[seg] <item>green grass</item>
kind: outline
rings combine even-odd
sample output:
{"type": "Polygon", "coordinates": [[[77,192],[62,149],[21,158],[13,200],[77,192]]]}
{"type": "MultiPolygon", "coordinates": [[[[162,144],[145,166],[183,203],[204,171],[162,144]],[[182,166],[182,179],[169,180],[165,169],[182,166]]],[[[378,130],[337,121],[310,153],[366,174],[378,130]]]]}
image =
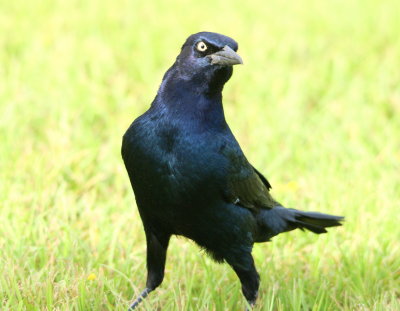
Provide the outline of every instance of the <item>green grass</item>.
{"type": "MultiPolygon", "coordinates": [[[[266,174],[273,186],[273,195],[285,205],[306,210],[315,210],[347,216],[345,225],[320,236],[296,231],[274,238],[272,243],[256,245],[253,252],[262,280],[257,310],[400,310],[400,25],[398,0],[376,1],[305,0],[299,1],[197,1],[187,5],[185,1],[49,1],[1,1],[0,8],[0,310],[125,310],[129,300],[145,286],[145,237],[120,154],[121,136],[132,120],[147,109],[167,68],[171,65],[186,37],[196,31],[209,30],[230,35],[238,41],[245,66],[237,66],[224,92],[226,117],[251,162],[266,174]]],[[[215,264],[186,239],[173,237],[169,251],[164,284],[143,303],[142,310],[242,310],[244,303],[237,278],[228,266],[215,264]]]]}

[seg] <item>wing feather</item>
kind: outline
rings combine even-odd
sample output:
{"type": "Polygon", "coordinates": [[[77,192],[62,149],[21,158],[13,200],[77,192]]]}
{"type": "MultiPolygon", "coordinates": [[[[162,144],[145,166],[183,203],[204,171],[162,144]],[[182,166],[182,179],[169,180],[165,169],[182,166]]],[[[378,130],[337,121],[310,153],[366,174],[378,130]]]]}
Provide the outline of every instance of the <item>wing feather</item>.
{"type": "Polygon", "coordinates": [[[241,151],[241,150],[234,149],[227,153],[230,163],[228,182],[228,188],[226,192],[226,196],[229,201],[236,204],[254,211],[256,212],[260,209],[271,209],[277,204],[270,194],[269,190],[271,186],[267,179],[257,170],[251,165],[241,151]]]}

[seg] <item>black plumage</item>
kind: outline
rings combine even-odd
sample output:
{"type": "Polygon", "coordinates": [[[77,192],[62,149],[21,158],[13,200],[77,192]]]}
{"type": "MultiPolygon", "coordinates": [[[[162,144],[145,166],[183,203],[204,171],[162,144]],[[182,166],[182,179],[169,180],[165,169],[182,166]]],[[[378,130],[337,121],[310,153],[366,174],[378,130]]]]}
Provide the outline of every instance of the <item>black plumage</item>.
{"type": "Polygon", "coordinates": [[[326,232],[326,227],[338,226],[343,218],[314,212],[305,212],[285,208],[270,196],[271,186],[267,179],[248,162],[225,120],[222,103],[222,88],[231,76],[233,65],[243,63],[237,52],[238,45],[233,39],[216,33],[202,32],[190,36],[182,47],[181,52],[173,65],[165,74],[156,97],[147,111],[133,122],[123,137],[122,155],[133,189],[146,236],[147,246],[147,263],[148,275],[145,289],[132,305],[131,309],[135,308],[144,298],[162,282],[168,244],[171,235],[181,235],[193,240],[219,262],[225,261],[232,267],[240,279],[244,296],[250,304],[255,304],[259,285],[259,277],[251,254],[253,243],[267,241],[277,234],[298,228],[307,229],[317,234],[326,232]]]}

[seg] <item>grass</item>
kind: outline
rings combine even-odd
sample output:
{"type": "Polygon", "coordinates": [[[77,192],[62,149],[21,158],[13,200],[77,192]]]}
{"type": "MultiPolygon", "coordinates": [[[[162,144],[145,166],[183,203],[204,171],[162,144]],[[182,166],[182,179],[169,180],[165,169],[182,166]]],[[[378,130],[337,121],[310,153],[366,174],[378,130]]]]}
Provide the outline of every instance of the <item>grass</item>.
{"type": "MultiPolygon", "coordinates": [[[[308,210],[317,210],[346,216],[346,225],[321,236],[294,231],[275,238],[272,243],[256,245],[253,252],[262,280],[259,302],[255,310],[400,310],[400,217],[400,40],[399,1],[342,1],[338,0],[316,1],[199,1],[188,4],[180,0],[162,1],[22,1],[1,1],[0,12],[0,300],[1,310],[125,310],[129,300],[143,288],[145,281],[145,242],[141,224],[120,155],[121,136],[134,118],[147,109],[167,68],[171,65],[186,37],[196,31],[209,30],[230,35],[238,41],[245,66],[237,67],[224,92],[226,116],[233,130],[253,164],[266,174],[273,186],[273,195],[287,206],[308,210]]],[[[143,303],[142,310],[240,310],[244,308],[239,282],[228,266],[215,264],[192,243],[182,238],[173,238],[170,246],[164,284],[143,303]]]]}

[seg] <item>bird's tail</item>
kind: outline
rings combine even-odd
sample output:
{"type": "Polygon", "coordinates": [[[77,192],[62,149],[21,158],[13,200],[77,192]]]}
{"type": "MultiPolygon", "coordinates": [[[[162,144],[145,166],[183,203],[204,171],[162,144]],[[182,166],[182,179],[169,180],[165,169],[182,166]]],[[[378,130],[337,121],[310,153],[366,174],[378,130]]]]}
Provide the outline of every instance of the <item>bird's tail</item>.
{"type": "Polygon", "coordinates": [[[269,210],[262,210],[258,216],[259,230],[259,237],[263,242],[280,233],[293,230],[298,228],[302,230],[306,229],[317,234],[326,233],[328,227],[341,226],[341,221],[343,221],[345,217],[325,214],[317,212],[310,212],[300,211],[295,209],[285,208],[281,206],[277,206],[269,210]]]}

